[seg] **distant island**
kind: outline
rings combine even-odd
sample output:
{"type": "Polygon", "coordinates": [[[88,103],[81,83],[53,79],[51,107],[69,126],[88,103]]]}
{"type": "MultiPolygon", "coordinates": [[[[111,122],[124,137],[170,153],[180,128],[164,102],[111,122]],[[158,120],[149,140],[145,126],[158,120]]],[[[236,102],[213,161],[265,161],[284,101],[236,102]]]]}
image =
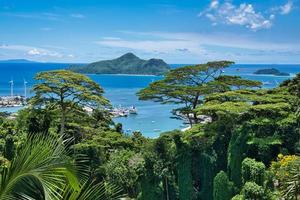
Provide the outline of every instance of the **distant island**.
{"type": "Polygon", "coordinates": [[[289,73],[281,72],[278,70],[274,68],[270,68],[272,69],[261,69],[254,72],[254,74],[265,75],[269,75],[284,76],[290,76],[290,74],[289,73]]]}
{"type": "Polygon", "coordinates": [[[170,66],[161,59],[157,59],[151,58],[153,59],[145,60],[141,59],[132,53],[128,53],[116,59],[109,60],[105,60],[96,62],[83,66],[69,66],[69,70],[76,72],[88,74],[128,74],[149,75],[162,75],[166,73],[166,72],[170,70],[170,66]]]}
{"type": "Polygon", "coordinates": [[[8,60],[0,60],[0,63],[36,63],[38,62],[28,60],[26,59],[10,59],[8,60]]]}

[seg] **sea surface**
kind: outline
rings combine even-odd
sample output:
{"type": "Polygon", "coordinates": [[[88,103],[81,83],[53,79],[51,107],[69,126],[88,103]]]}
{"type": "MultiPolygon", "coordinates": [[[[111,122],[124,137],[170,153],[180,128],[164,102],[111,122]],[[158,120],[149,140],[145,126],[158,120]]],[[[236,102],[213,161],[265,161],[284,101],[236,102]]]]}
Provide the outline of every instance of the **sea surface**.
{"type": "MultiPolygon", "coordinates": [[[[133,115],[126,118],[115,118],[113,121],[123,123],[123,129],[128,132],[138,130],[142,132],[145,137],[157,137],[161,132],[184,128],[185,126],[182,121],[170,118],[172,116],[170,112],[176,106],[172,105],[163,105],[150,101],[139,101],[136,95],[136,92],[150,84],[152,82],[161,79],[161,76],[147,76],[125,75],[87,75],[102,86],[105,91],[105,96],[111,101],[112,105],[126,107],[135,106],[138,110],[138,115],[133,115]]],[[[28,89],[27,94],[32,96],[31,89],[35,82],[34,77],[37,72],[59,69],[63,69],[69,66],[69,64],[45,63],[8,63],[10,64],[0,63],[0,96],[9,95],[10,93],[10,86],[9,81],[14,80],[14,94],[19,95],[24,95],[24,80],[26,80],[28,89]]],[[[300,72],[300,65],[265,65],[255,65],[235,65],[229,68],[225,69],[225,74],[232,75],[238,75],[253,80],[258,80],[264,82],[264,87],[269,88],[275,87],[283,81],[294,76],[300,72]],[[264,69],[267,68],[275,68],[283,72],[290,73],[290,77],[284,77],[268,75],[255,75],[252,73],[259,69],[264,69]]],[[[0,108],[0,112],[6,111],[10,112],[14,112],[21,108],[0,108]]],[[[185,66],[181,64],[177,64],[170,66],[174,67],[185,66]]]]}

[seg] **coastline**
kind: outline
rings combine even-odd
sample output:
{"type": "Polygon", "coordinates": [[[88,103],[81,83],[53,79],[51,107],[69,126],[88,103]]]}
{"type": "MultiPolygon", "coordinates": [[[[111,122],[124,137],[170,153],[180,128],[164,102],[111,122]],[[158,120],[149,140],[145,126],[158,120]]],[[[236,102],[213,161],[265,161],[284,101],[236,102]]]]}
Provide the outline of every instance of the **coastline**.
{"type": "Polygon", "coordinates": [[[87,73],[83,73],[83,74],[88,75],[94,75],[92,76],[97,75],[112,76],[134,76],[149,77],[162,77],[165,75],[155,75],[139,74],[99,74],[95,73],[91,74],[87,73]]]}

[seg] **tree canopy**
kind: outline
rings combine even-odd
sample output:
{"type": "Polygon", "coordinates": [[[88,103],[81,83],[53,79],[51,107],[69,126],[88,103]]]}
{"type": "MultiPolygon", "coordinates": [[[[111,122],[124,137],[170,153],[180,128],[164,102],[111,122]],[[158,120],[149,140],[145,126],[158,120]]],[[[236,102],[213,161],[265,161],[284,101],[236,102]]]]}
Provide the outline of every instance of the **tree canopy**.
{"type": "Polygon", "coordinates": [[[61,117],[61,133],[64,133],[65,123],[68,112],[80,109],[103,109],[103,107],[110,106],[109,101],[105,98],[103,96],[104,91],[98,84],[86,76],[81,74],[65,70],[53,70],[55,71],[42,72],[38,73],[35,78],[38,82],[33,89],[35,96],[32,98],[30,103],[36,106],[44,106],[50,104],[55,107],[56,106],[60,109],[61,117]]]}
{"type": "Polygon", "coordinates": [[[137,94],[141,100],[153,100],[164,104],[167,103],[179,104],[181,107],[173,110],[173,114],[177,117],[185,119],[191,124],[199,122],[197,115],[194,110],[197,106],[203,103],[204,96],[214,93],[223,92],[238,88],[260,87],[261,83],[257,81],[245,80],[237,76],[222,76],[224,69],[234,64],[234,62],[228,61],[217,61],[215,62],[210,62],[203,64],[182,67],[174,69],[168,72],[163,79],[152,83],[146,88],[141,90],[137,94]]]}

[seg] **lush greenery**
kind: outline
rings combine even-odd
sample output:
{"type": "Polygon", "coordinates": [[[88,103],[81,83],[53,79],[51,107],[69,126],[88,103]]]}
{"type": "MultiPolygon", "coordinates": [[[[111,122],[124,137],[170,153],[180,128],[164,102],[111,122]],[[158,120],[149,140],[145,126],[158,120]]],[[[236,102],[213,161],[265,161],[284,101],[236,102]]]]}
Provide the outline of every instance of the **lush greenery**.
{"type": "Polygon", "coordinates": [[[130,199],[150,200],[154,199],[175,200],[255,200],[300,199],[300,159],[298,155],[300,150],[300,74],[291,80],[283,82],[279,87],[272,89],[261,89],[259,82],[246,80],[236,76],[222,76],[222,68],[231,66],[232,62],[223,61],[185,67],[169,71],[162,80],[151,84],[139,93],[141,99],[158,101],[162,103],[175,103],[180,107],[174,114],[188,118],[192,128],[184,132],[177,130],[164,133],[155,139],[145,138],[138,131],[130,135],[123,134],[121,124],[114,124],[108,111],[109,103],[103,96],[103,89],[85,76],[67,71],[56,71],[44,72],[37,75],[38,83],[34,88],[36,95],[31,99],[28,107],[18,112],[16,119],[9,118],[4,114],[0,116],[0,199],[116,199],[122,195],[130,199]],[[87,112],[86,107],[93,108],[93,112],[87,112]]]}
{"type": "Polygon", "coordinates": [[[278,70],[274,68],[270,68],[272,69],[261,69],[254,72],[254,74],[261,74],[270,75],[283,76],[287,76],[291,75],[289,73],[281,72],[278,70]]]}
{"type": "Polygon", "coordinates": [[[132,53],[128,53],[120,57],[112,60],[106,60],[92,63],[85,66],[70,66],[70,70],[81,73],[92,74],[131,74],[152,75],[162,75],[167,72],[170,68],[164,61],[160,59],[156,59],[144,60],[139,58],[132,53]]]}

